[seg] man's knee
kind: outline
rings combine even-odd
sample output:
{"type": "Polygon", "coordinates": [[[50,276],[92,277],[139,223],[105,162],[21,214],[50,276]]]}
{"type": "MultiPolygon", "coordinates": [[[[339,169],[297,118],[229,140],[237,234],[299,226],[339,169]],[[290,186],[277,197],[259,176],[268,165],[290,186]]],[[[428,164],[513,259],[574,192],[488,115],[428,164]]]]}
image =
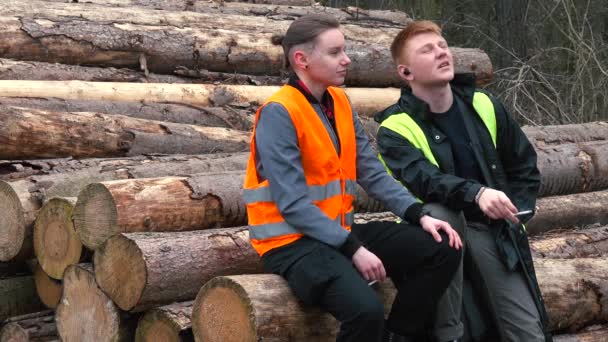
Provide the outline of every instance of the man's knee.
{"type": "Polygon", "coordinates": [[[434,218],[448,222],[462,237],[464,230],[466,226],[466,221],[462,212],[453,210],[442,204],[436,203],[425,203],[424,208],[429,210],[429,214],[434,218]]]}
{"type": "Polygon", "coordinates": [[[357,303],[358,308],[354,314],[352,318],[353,321],[358,321],[365,324],[382,325],[384,324],[384,308],[382,303],[376,295],[372,297],[368,296],[361,296],[357,303]]]}

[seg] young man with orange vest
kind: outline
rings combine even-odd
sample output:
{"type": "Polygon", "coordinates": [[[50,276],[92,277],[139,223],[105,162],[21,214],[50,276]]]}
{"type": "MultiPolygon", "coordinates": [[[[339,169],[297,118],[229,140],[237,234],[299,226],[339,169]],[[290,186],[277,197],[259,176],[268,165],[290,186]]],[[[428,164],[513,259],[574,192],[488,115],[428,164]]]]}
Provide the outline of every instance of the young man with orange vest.
{"type": "MultiPolygon", "coordinates": [[[[440,341],[463,337],[462,341],[522,341],[531,342],[552,341],[548,329],[546,312],[535,274],[525,228],[520,220],[525,221],[533,215],[515,217],[518,211],[533,211],[540,183],[540,175],[536,165],[536,153],[527,138],[499,101],[485,92],[475,89],[474,75],[454,75],[453,60],[450,50],[437,25],[428,21],[419,21],[410,24],[396,36],[391,47],[398,73],[407,84],[396,104],[377,114],[375,118],[381,124],[376,136],[381,158],[394,177],[423,201],[439,202],[454,210],[462,210],[467,221],[466,228],[462,235],[465,242],[464,261],[464,329],[460,318],[462,283],[450,287],[452,301],[441,302],[435,334],[440,341]]],[[[456,275],[454,281],[463,278],[456,275]]]]}
{"type": "MultiPolygon", "coordinates": [[[[319,305],[338,319],[341,323],[337,341],[379,342],[383,341],[424,341],[427,328],[432,320],[438,298],[442,295],[459,265],[461,242],[457,233],[447,222],[431,217],[432,206],[424,207],[388,174],[373,151],[364,131],[344,91],[336,87],[343,84],[350,60],[346,54],[344,37],[335,18],[322,15],[312,15],[299,18],[291,24],[281,43],[293,74],[288,84],[275,93],[257,112],[243,194],[247,207],[251,244],[262,257],[266,270],[283,276],[297,297],[305,303],[319,305]],[[353,223],[355,194],[358,182],[371,196],[384,202],[387,208],[412,224],[388,222],[353,223]],[[398,292],[385,325],[383,304],[368,283],[384,280],[388,275],[394,282],[398,292]]],[[[459,224],[457,217],[452,224],[459,224]]]]}

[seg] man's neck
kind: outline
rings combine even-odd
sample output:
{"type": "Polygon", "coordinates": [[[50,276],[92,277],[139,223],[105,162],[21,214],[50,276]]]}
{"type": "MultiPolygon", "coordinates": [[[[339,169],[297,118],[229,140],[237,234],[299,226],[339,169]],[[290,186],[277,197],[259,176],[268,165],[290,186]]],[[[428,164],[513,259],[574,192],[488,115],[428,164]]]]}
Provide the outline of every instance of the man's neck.
{"type": "Polygon", "coordinates": [[[453,94],[449,84],[444,85],[446,86],[434,87],[428,87],[412,86],[412,92],[415,96],[429,105],[429,108],[432,113],[443,113],[448,111],[452,105],[453,101],[453,94]]]}
{"type": "Polygon", "coordinates": [[[306,88],[310,93],[310,94],[316,98],[318,102],[321,102],[324,94],[327,89],[327,87],[326,86],[313,81],[308,77],[304,74],[298,74],[299,79],[303,82],[306,88]]]}

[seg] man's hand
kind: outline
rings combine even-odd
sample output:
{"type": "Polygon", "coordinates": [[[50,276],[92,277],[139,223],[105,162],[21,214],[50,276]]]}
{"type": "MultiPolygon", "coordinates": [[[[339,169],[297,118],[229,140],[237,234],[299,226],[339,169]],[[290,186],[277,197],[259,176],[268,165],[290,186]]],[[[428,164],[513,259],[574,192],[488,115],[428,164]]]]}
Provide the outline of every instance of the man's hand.
{"type": "Polygon", "coordinates": [[[504,192],[496,190],[490,188],[486,188],[481,195],[479,199],[478,204],[483,213],[492,219],[498,220],[499,219],[505,219],[514,224],[518,223],[519,219],[513,214],[517,213],[517,209],[504,192]]]}
{"type": "Polygon", "coordinates": [[[438,231],[442,230],[448,235],[449,239],[449,246],[454,248],[458,250],[462,247],[462,242],[458,233],[452,228],[450,224],[444,221],[436,219],[430,216],[426,215],[420,219],[420,223],[422,227],[426,232],[430,233],[437,242],[441,242],[442,239],[438,231]]]}
{"type": "Polygon", "coordinates": [[[365,280],[369,282],[375,280],[379,281],[383,281],[386,277],[386,272],[382,262],[376,255],[372,253],[364,247],[360,247],[355,253],[352,258],[353,263],[358,271],[359,271],[365,280]]]}

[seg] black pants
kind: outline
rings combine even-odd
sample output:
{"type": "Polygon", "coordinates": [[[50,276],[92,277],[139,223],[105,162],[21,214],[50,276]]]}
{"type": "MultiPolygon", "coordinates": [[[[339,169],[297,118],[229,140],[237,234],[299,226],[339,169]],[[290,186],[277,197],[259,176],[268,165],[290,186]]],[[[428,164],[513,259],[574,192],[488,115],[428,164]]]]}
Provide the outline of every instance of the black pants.
{"type": "MultiPolygon", "coordinates": [[[[436,303],[447,287],[458,266],[461,255],[459,251],[448,246],[447,236],[442,234],[443,241],[438,243],[419,226],[389,222],[372,222],[367,224],[353,225],[352,230],[371,252],[377,255],[382,261],[398,292],[390,311],[387,322],[389,330],[419,341],[424,339],[428,329],[432,327],[436,303]]],[[[334,316],[341,324],[337,342],[350,341],[373,342],[381,340],[384,326],[384,309],[379,297],[361,276],[349,260],[337,250],[316,240],[303,238],[295,242],[264,255],[263,259],[266,270],[281,275],[286,278],[293,292],[299,299],[308,304],[319,305],[334,316]]]]}

